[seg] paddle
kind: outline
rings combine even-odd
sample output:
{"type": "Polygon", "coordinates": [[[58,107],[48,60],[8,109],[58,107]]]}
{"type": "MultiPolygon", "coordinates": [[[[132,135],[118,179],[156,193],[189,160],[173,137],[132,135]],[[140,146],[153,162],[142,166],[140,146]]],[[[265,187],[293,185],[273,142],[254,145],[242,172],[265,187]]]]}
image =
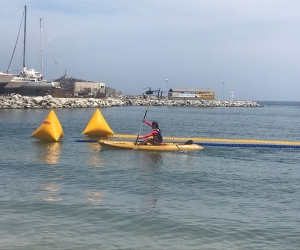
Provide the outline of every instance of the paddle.
{"type": "MultiPolygon", "coordinates": [[[[144,117],[143,119],[144,120],[146,116],[148,109],[150,105],[150,94],[149,96],[149,101],[145,112],[144,117]]],[[[135,143],[136,146],[139,136],[140,135],[143,124],[143,122],[142,120],[141,128],[140,126],[139,135],[138,133],[135,143]]]]}

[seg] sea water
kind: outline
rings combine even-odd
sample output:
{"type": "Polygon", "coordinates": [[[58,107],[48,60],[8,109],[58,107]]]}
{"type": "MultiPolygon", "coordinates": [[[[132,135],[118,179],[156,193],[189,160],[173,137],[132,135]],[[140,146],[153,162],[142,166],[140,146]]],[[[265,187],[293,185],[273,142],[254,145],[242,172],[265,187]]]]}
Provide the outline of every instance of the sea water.
{"type": "MultiPolygon", "coordinates": [[[[207,146],[200,152],[151,152],[128,150],[101,149],[97,143],[79,143],[74,140],[89,138],[81,134],[96,109],[54,109],[66,136],[56,143],[42,142],[30,136],[40,125],[51,110],[45,109],[22,110],[12,109],[2,109],[0,116],[0,249],[187,249],[300,249],[300,166],[299,159],[300,149],[229,147],[217,147],[207,146]]],[[[157,120],[164,136],[240,139],[256,139],[290,141],[300,141],[300,104],[293,102],[258,102],[264,107],[258,108],[209,108],[177,107],[150,107],[145,119],[157,120]]],[[[140,130],[146,107],[113,107],[100,109],[102,114],[114,133],[133,134],[147,134],[151,128],[145,124],[140,130]]]]}

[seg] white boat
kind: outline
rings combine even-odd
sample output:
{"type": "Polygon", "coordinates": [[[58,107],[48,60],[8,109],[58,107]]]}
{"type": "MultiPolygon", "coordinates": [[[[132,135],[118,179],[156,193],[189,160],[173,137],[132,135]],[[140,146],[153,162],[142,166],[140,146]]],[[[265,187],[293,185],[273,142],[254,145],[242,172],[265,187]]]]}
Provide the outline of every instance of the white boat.
{"type": "Polygon", "coordinates": [[[43,77],[41,73],[37,72],[33,69],[27,70],[26,67],[23,67],[23,69],[21,73],[17,75],[14,75],[14,76],[7,86],[4,88],[18,88],[24,85],[25,83],[32,82],[39,84],[42,84],[48,82],[45,80],[43,80],[43,77]]]}

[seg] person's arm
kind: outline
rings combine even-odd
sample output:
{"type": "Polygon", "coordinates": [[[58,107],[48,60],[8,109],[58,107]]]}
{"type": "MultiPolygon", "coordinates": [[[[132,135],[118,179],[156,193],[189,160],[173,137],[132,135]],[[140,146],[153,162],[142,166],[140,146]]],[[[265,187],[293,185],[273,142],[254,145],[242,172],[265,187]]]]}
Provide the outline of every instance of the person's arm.
{"type": "Polygon", "coordinates": [[[144,119],[143,122],[152,127],[152,123],[144,119]]]}
{"type": "Polygon", "coordinates": [[[151,137],[159,135],[158,134],[158,132],[154,130],[155,131],[153,131],[146,135],[140,135],[139,138],[144,139],[142,138],[147,138],[153,136],[151,137]]]}

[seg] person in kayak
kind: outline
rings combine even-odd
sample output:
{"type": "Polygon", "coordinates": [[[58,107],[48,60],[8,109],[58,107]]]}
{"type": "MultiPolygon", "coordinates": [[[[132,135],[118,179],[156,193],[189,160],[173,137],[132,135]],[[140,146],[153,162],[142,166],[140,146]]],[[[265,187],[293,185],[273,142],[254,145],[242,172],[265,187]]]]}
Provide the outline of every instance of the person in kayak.
{"type": "Polygon", "coordinates": [[[145,144],[150,143],[153,145],[164,145],[163,140],[163,138],[157,122],[155,121],[152,122],[152,123],[144,119],[141,121],[152,127],[152,131],[149,134],[140,136],[138,137],[141,139],[147,138],[138,145],[147,145],[145,144]]]}

